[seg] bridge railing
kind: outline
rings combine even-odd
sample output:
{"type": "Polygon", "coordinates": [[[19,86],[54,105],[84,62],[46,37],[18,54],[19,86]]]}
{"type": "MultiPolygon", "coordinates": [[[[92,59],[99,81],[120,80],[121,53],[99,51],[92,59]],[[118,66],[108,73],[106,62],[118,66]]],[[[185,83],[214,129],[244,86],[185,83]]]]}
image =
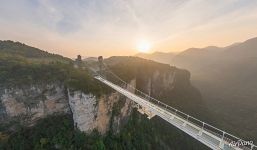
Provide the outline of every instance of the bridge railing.
{"type": "MultiPolygon", "coordinates": [[[[119,80],[122,85],[117,85],[124,89],[129,91],[131,90],[135,91],[134,95],[135,94],[140,97],[156,105],[173,114],[197,126],[203,130],[207,131],[212,134],[221,139],[220,143],[221,142],[225,141],[225,142],[233,144],[236,143],[241,142],[245,143],[250,142],[241,139],[235,136],[224,131],[213,126],[198,119],[183,112],[164,103],[139,90],[133,86],[124,81],[115,74],[113,72],[109,72],[113,75],[119,80]]],[[[243,149],[256,150],[257,150],[257,146],[252,143],[245,145],[236,146],[243,149]]],[[[103,78],[105,77],[100,76],[103,78]]]]}
{"type": "MultiPolygon", "coordinates": [[[[129,84],[128,84],[125,82],[124,82],[124,89],[129,88],[131,88],[136,91],[135,94],[140,97],[156,105],[157,105],[179,117],[184,119],[191,123],[192,123],[202,129],[209,132],[228,143],[234,144],[238,142],[247,143],[247,142],[249,143],[249,141],[246,141],[239,138],[220,129],[213,126],[198,119],[183,112],[164,103],[158,100],[139,90],[129,84]]],[[[256,147],[254,144],[248,144],[246,145],[238,145],[237,147],[244,149],[249,149],[249,150],[253,149],[257,149],[257,145],[256,147]]]]}

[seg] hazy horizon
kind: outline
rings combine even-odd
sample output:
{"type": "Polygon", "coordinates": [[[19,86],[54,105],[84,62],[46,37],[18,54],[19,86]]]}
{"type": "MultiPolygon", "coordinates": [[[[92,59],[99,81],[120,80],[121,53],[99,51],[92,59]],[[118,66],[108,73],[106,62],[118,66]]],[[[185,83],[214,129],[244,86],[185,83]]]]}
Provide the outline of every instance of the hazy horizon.
{"type": "Polygon", "coordinates": [[[85,56],[97,56],[102,55],[106,57],[114,55],[134,55],[139,52],[146,52],[151,53],[156,51],[161,52],[178,52],[193,47],[217,46],[222,47],[230,45],[237,42],[241,42],[257,36],[257,1],[245,0],[213,1],[207,1],[201,0],[197,1],[187,0],[175,0],[171,1],[165,0],[158,1],[151,0],[146,2],[139,0],[124,1],[120,0],[94,1],[83,1],[79,0],[73,1],[54,1],[46,0],[28,1],[24,0],[20,1],[2,1],[0,8],[0,40],[10,40],[17,41],[54,53],[60,54],[73,59],[78,54],[85,56]]]}

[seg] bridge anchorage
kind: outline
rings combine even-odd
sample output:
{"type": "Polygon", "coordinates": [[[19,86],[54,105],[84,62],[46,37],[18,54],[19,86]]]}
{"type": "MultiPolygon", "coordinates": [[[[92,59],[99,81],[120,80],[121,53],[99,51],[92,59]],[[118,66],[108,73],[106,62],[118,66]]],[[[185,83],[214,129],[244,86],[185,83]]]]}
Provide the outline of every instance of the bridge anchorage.
{"type": "Polygon", "coordinates": [[[134,103],[133,107],[137,108],[139,112],[148,116],[148,120],[155,116],[158,116],[189,135],[207,146],[212,149],[217,150],[257,150],[257,146],[251,142],[243,140],[235,136],[204,122],[197,119],[156,99],[146,94],[127,83],[120,78],[115,74],[105,65],[103,63],[102,59],[100,59],[102,63],[101,67],[105,66],[105,71],[109,71],[112,75],[112,76],[116,78],[124,84],[127,88],[115,84],[99,74],[94,77],[96,79],[108,86],[112,88],[121,94],[132,100],[134,103]],[[128,91],[127,87],[133,89],[135,93],[128,91]],[[239,142],[242,143],[247,143],[245,144],[234,144],[239,142]]]}

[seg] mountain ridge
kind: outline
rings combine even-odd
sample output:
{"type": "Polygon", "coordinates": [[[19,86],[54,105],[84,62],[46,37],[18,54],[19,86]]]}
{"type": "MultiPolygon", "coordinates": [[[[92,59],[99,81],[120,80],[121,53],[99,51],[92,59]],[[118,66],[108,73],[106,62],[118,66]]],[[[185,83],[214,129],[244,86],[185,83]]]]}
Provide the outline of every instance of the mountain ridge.
{"type": "MultiPolygon", "coordinates": [[[[248,44],[255,44],[257,41],[257,37],[253,37],[255,38],[251,38],[242,42],[237,42],[224,47],[213,46],[209,46],[201,48],[189,48],[184,50],[177,53],[171,52],[161,52],[157,51],[149,54],[147,53],[139,53],[134,56],[155,60],[159,62],[166,63],[170,63],[174,61],[171,59],[178,57],[186,55],[192,55],[190,54],[198,55],[194,53],[206,53],[211,52],[216,53],[223,52],[227,53],[228,56],[230,54],[228,53],[240,51],[240,48],[244,48],[245,45],[249,45],[245,47],[249,49],[250,45],[248,44]],[[158,59],[155,59],[156,56],[154,56],[159,54],[157,53],[161,53],[161,56],[158,56],[158,59]],[[165,57],[165,59],[161,60],[163,59],[160,57],[165,57]],[[169,56],[169,55],[173,55],[170,57],[169,56]],[[167,58],[168,56],[169,58],[167,58]],[[170,60],[167,60],[168,59],[170,60]]],[[[257,54],[257,52],[254,52],[250,51],[248,55],[238,52],[240,56],[248,56],[257,54]]],[[[253,47],[256,48],[256,46],[253,47]]]]}
{"type": "MultiPolygon", "coordinates": [[[[257,78],[256,80],[257,72],[257,36],[240,43],[235,43],[225,47],[219,48],[214,51],[204,48],[200,49],[191,49],[191,51],[185,51],[177,55],[169,60],[171,65],[186,69],[190,71],[192,76],[191,80],[194,86],[196,86],[201,91],[204,100],[209,108],[214,114],[214,116],[223,116],[225,118],[217,117],[223,125],[222,126],[226,127],[235,132],[239,130],[250,135],[257,141],[257,131],[251,131],[255,128],[253,124],[255,124],[253,120],[257,120],[257,116],[252,114],[257,108],[256,94],[257,92],[257,78]]],[[[157,60],[168,63],[166,58],[162,60],[161,59],[157,60]]]]}
{"type": "Polygon", "coordinates": [[[16,56],[32,60],[43,61],[47,62],[56,61],[60,61],[68,63],[72,60],[68,58],[58,54],[50,53],[44,50],[39,49],[31,46],[29,46],[23,43],[11,41],[12,40],[3,40],[5,41],[0,40],[0,51],[2,55],[8,56],[12,56],[16,55],[16,56]]]}

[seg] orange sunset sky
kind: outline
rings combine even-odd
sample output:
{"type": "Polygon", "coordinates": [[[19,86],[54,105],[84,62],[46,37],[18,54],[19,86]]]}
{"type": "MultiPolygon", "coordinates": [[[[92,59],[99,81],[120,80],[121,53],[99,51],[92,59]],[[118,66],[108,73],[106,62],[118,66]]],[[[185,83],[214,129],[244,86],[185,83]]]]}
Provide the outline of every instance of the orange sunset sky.
{"type": "Polygon", "coordinates": [[[212,45],[219,46],[226,46],[235,42],[241,42],[250,38],[257,36],[257,1],[253,0],[184,0],[92,0],[37,0],[33,1],[27,0],[10,0],[2,1],[0,7],[0,40],[8,40],[19,41],[35,47],[72,58],[79,54],[85,57],[102,55],[106,57],[114,55],[133,55],[141,51],[150,53],[155,51],[170,52],[177,52],[192,47],[203,47],[212,45]]]}

